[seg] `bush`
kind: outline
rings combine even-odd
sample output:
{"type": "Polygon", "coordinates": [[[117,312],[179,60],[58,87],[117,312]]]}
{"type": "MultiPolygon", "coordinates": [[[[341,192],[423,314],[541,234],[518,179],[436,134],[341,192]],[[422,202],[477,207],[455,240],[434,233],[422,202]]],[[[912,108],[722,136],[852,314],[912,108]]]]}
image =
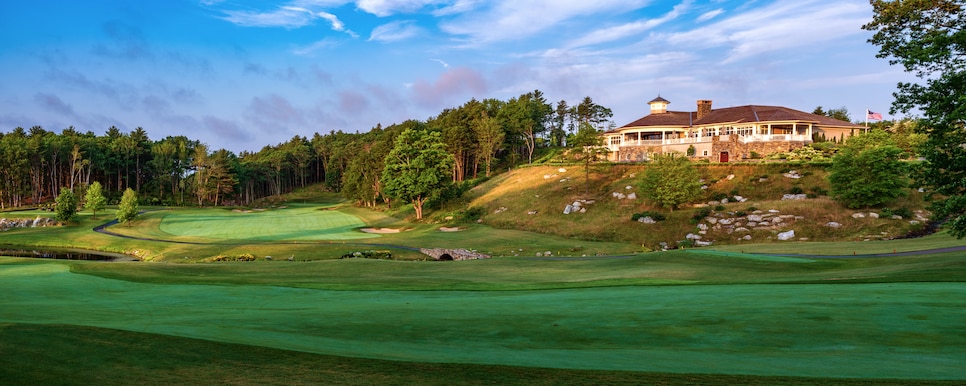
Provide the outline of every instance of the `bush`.
{"type": "Polygon", "coordinates": [[[722,205],[718,205],[714,207],[715,212],[716,211],[724,211],[726,208],[722,205]]]}
{"type": "Polygon", "coordinates": [[[881,216],[886,217],[896,216],[900,216],[904,218],[910,218],[914,216],[911,210],[907,208],[896,208],[898,209],[883,208],[880,213],[881,216]]]}
{"type": "Polygon", "coordinates": [[[714,201],[720,201],[723,199],[729,198],[728,197],[728,195],[724,193],[720,192],[716,192],[718,193],[714,193],[711,195],[711,199],[714,201]]]}
{"type": "Polygon", "coordinates": [[[758,210],[758,208],[751,206],[746,209],[747,212],[752,213],[758,210]]]}
{"type": "Polygon", "coordinates": [[[463,221],[468,222],[475,222],[481,218],[486,213],[486,209],[482,207],[478,207],[474,206],[468,208],[463,212],[461,217],[463,221]]]}
{"type": "Polygon", "coordinates": [[[342,259],[353,258],[380,259],[387,260],[392,260],[393,258],[391,251],[385,250],[380,250],[376,251],[372,250],[365,251],[360,251],[343,254],[340,258],[342,259]]]}
{"type": "Polygon", "coordinates": [[[810,191],[814,193],[816,195],[824,196],[828,195],[828,191],[821,187],[817,186],[810,188],[810,191]]]}
{"type": "Polygon", "coordinates": [[[797,186],[792,186],[794,187],[790,188],[788,192],[791,194],[800,194],[804,193],[804,191],[801,187],[797,186]]]}
{"type": "Polygon", "coordinates": [[[666,219],[664,215],[659,212],[653,211],[643,211],[645,212],[636,213],[631,216],[632,221],[637,221],[641,218],[648,217],[655,221],[662,221],[666,219]]]}
{"type": "Polygon", "coordinates": [[[705,207],[706,208],[702,208],[694,214],[691,218],[691,222],[692,224],[696,224],[700,222],[705,218],[711,215],[713,211],[709,208],[705,207]]]}
{"type": "Polygon", "coordinates": [[[252,254],[246,253],[239,255],[218,255],[212,258],[213,262],[238,261],[253,261],[257,258],[252,254]]]}
{"type": "Polygon", "coordinates": [[[740,217],[742,217],[747,216],[747,212],[743,211],[737,211],[736,213],[735,211],[735,216],[740,217]]]}

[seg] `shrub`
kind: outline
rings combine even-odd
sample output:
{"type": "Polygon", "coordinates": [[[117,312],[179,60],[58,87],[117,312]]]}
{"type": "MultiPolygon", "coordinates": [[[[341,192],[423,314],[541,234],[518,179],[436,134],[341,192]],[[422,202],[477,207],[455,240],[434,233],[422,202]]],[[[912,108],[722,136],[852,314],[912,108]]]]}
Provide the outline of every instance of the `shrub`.
{"type": "Polygon", "coordinates": [[[658,212],[654,211],[643,211],[645,212],[636,213],[631,216],[632,221],[637,221],[641,218],[648,217],[655,221],[662,221],[666,219],[664,215],[658,212]]]}
{"type": "Polygon", "coordinates": [[[463,221],[470,222],[474,222],[480,219],[486,212],[485,208],[481,207],[473,206],[475,207],[470,207],[465,210],[461,216],[463,221]]]}
{"type": "Polygon", "coordinates": [[[691,223],[696,224],[712,214],[712,210],[710,208],[704,207],[706,208],[702,208],[694,214],[691,218],[691,223]]]}
{"type": "Polygon", "coordinates": [[[728,198],[728,195],[724,193],[720,192],[716,192],[718,193],[714,193],[711,195],[711,199],[715,201],[719,201],[723,199],[728,198]]]}
{"type": "Polygon", "coordinates": [[[804,191],[801,187],[797,186],[792,186],[794,187],[790,188],[788,192],[791,194],[800,194],[804,193],[804,191]]]}
{"type": "Polygon", "coordinates": [[[340,257],[341,259],[354,258],[381,259],[386,260],[392,260],[393,258],[391,251],[385,250],[369,250],[365,251],[361,251],[346,253],[340,257]]]}
{"type": "Polygon", "coordinates": [[[810,188],[810,191],[817,195],[819,195],[823,196],[828,195],[828,191],[821,187],[817,186],[810,188]]]}
{"type": "Polygon", "coordinates": [[[722,205],[718,205],[714,207],[715,212],[716,211],[724,211],[726,208],[722,205]]]}
{"type": "Polygon", "coordinates": [[[736,196],[740,195],[739,192],[740,191],[736,188],[737,189],[733,189],[730,193],[731,196],[736,196]]]}
{"type": "Polygon", "coordinates": [[[758,210],[759,209],[753,206],[746,208],[747,213],[748,212],[753,212],[758,210]]]}
{"type": "Polygon", "coordinates": [[[747,212],[743,211],[737,211],[736,213],[735,211],[735,216],[740,217],[742,217],[747,216],[747,212]]]}

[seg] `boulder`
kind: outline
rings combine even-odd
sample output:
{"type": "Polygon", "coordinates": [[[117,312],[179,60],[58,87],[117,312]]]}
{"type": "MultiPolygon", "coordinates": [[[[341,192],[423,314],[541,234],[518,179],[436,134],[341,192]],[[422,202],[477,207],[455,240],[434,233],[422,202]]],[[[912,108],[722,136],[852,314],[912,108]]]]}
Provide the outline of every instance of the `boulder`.
{"type": "Polygon", "coordinates": [[[752,240],[752,236],[749,234],[750,235],[746,235],[739,239],[747,241],[752,240]]]}
{"type": "Polygon", "coordinates": [[[877,219],[881,216],[879,214],[874,212],[871,212],[867,215],[871,218],[877,219]]]}
{"type": "Polygon", "coordinates": [[[587,209],[585,207],[581,207],[579,210],[579,213],[586,213],[587,209]]]}
{"type": "Polygon", "coordinates": [[[784,200],[803,200],[807,199],[807,195],[805,194],[784,194],[781,199],[784,200]]]}
{"type": "Polygon", "coordinates": [[[919,225],[921,222],[917,220],[912,220],[908,222],[910,223],[908,224],[913,225],[919,225]]]}
{"type": "Polygon", "coordinates": [[[626,190],[630,190],[634,188],[630,185],[628,185],[625,188],[626,190]]]}
{"type": "Polygon", "coordinates": [[[633,193],[628,194],[626,198],[626,199],[631,200],[636,200],[637,198],[637,197],[636,193],[632,192],[633,193]]]}
{"type": "Polygon", "coordinates": [[[839,228],[843,225],[839,223],[833,221],[825,224],[826,227],[829,227],[835,229],[839,228]]]}
{"type": "Polygon", "coordinates": [[[726,178],[726,180],[730,180],[729,181],[734,179],[735,177],[735,175],[733,174],[729,174],[726,178]]]}
{"type": "Polygon", "coordinates": [[[718,218],[714,217],[706,217],[705,220],[706,221],[710,224],[714,225],[718,223],[718,218]]]}
{"type": "Polygon", "coordinates": [[[646,224],[654,224],[657,222],[648,216],[646,216],[638,219],[638,222],[646,224]]]}
{"type": "Polygon", "coordinates": [[[563,168],[559,168],[558,171],[559,173],[563,173],[567,172],[567,169],[563,168]]]}
{"type": "Polygon", "coordinates": [[[686,235],[686,239],[695,240],[699,240],[703,237],[697,234],[689,233],[686,235]]]}
{"type": "Polygon", "coordinates": [[[851,216],[852,218],[857,219],[861,218],[865,218],[867,216],[863,213],[853,213],[851,216]]]}
{"type": "Polygon", "coordinates": [[[697,226],[698,229],[702,231],[706,231],[709,229],[708,225],[703,223],[699,223],[697,226]]]}
{"type": "Polygon", "coordinates": [[[711,246],[713,242],[709,241],[696,241],[694,242],[695,246],[702,247],[711,246]]]}
{"type": "Polygon", "coordinates": [[[761,215],[756,214],[752,214],[747,216],[747,220],[750,222],[761,222],[763,219],[761,215]]]}
{"type": "Polygon", "coordinates": [[[795,238],[795,234],[794,230],[788,230],[790,231],[778,233],[777,238],[778,240],[785,241],[795,238]]]}
{"type": "Polygon", "coordinates": [[[574,210],[573,206],[571,205],[567,205],[564,210],[563,213],[563,214],[567,215],[571,214],[574,210]]]}

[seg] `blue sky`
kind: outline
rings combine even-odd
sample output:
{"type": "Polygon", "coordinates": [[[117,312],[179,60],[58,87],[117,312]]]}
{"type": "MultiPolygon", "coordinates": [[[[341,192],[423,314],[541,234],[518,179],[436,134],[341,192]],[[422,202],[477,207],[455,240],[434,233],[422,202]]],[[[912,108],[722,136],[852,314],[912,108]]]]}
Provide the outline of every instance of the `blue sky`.
{"type": "Polygon", "coordinates": [[[712,99],[716,108],[749,104],[780,105],[807,111],[819,106],[848,108],[854,121],[863,119],[866,107],[886,114],[897,82],[913,79],[875,55],[877,49],[866,42],[871,34],[859,28],[871,18],[872,9],[867,0],[736,1],[562,0],[280,0],[177,0],[155,1],[89,0],[69,1],[4,2],[0,16],[0,132],[39,125],[56,133],[69,126],[102,135],[112,124],[126,132],[142,126],[154,140],[176,134],[238,152],[331,130],[363,131],[413,118],[423,120],[475,97],[507,99],[539,88],[552,103],[563,99],[573,104],[586,96],[613,110],[618,127],[648,113],[646,102],[659,95],[671,101],[670,110],[693,110],[696,99],[712,99]]]}

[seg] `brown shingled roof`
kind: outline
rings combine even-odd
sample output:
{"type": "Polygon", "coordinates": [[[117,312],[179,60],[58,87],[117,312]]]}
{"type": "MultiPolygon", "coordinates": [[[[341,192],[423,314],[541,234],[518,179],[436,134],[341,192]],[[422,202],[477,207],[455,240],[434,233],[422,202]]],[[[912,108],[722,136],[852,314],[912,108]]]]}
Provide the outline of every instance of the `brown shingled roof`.
{"type": "Polygon", "coordinates": [[[778,106],[747,105],[743,106],[714,109],[707,115],[698,120],[695,112],[672,112],[649,114],[610,132],[616,132],[625,128],[655,126],[681,126],[685,127],[711,125],[725,123],[731,123],[780,121],[788,121],[811,122],[824,126],[845,127],[862,127],[852,123],[824,116],[778,106]]]}
{"type": "Polygon", "coordinates": [[[615,130],[619,130],[625,128],[647,126],[675,126],[688,127],[692,125],[693,118],[697,116],[692,112],[687,112],[667,111],[669,112],[650,114],[645,116],[635,121],[625,125],[615,130]]]}
{"type": "Polygon", "coordinates": [[[858,125],[828,117],[814,114],[779,106],[770,106],[749,105],[743,106],[714,109],[707,115],[701,119],[694,122],[693,125],[698,126],[732,122],[756,122],[779,121],[792,121],[813,122],[818,124],[827,126],[858,127],[858,125]]]}

